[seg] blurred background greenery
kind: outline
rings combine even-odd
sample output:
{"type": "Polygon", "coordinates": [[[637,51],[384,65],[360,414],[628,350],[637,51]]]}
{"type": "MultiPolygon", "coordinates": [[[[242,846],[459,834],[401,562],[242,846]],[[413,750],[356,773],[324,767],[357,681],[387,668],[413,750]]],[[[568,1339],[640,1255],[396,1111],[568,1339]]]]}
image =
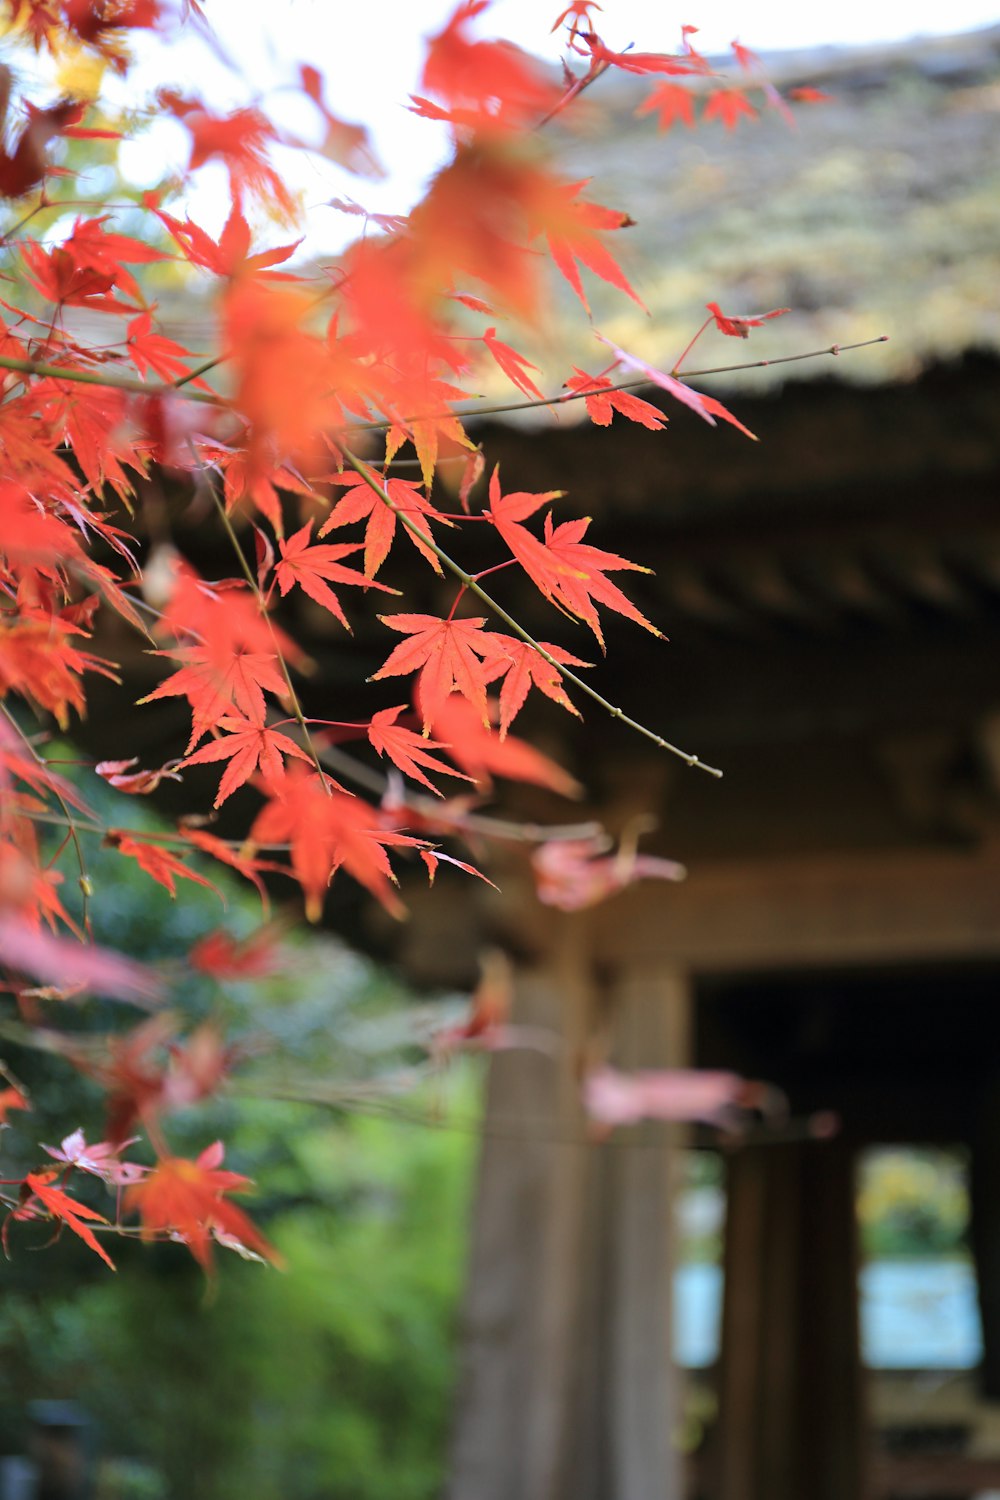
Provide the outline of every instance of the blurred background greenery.
{"type": "MultiPolygon", "coordinates": [[[[288,1262],[285,1272],[219,1250],[219,1278],[209,1285],[183,1245],[109,1244],[120,1273],[113,1275],[70,1234],[46,1250],[50,1232],[39,1225],[12,1225],[0,1321],[0,1454],[25,1453],[27,1404],[38,1398],[78,1400],[95,1421],[102,1466],[100,1500],[231,1500],[251,1494],[257,1500],[424,1500],[437,1492],[444,1466],[457,1304],[462,1278],[479,1090],[475,1061],[437,1073],[419,1042],[455,1016],[464,999],[428,1005],[325,934],[284,935],[281,971],[257,983],[221,983],[180,966],[195,941],[224,922],[229,931],[247,935],[262,921],[257,896],[216,867],[205,870],[227,899],[190,884],[177,903],[130,862],[83,835],[95,937],[176,968],[173,993],[182,1031],[210,1021],[245,1056],[224,1096],[166,1118],[170,1149],[192,1155],[220,1136],[226,1143],[226,1166],[254,1178],[258,1192],[241,1202],[288,1262]],[[281,1095],[316,1097],[320,1105],[281,1095]]],[[[4,1061],[28,1089],[35,1108],[1,1132],[4,1177],[40,1166],[39,1139],[51,1145],[80,1125],[92,1141],[104,1134],[99,1092],[58,1057],[29,1047],[11,999],[0,1017],[4,1061]]],[[[45,1005],[43,1021],[82,1034],[136,1023],[128,1007],[45,1005]]],[[[112,1211],[104,1185],[76,1173],[72,1190],[104,1213],[112,1211]]],[[[130,828],[158,826],[135,799],[126,808],[130,828]]],[[[63,857],[65,904],[74,907],[73,852],[63,857]]],[[[121,800],[108,792],[103,818],[124,821],[121,800]]],[[[103,796],[88,780],[86,796],[93,806],[103,796]]]]}
{"type": "MultiPolygon", "coordinates": [[[[482,1080],[482,1059],[466,1058],[443,1072],[429,1063],[426,1041],[464,1009],[464,996],[428,1003],[324,933],[283,934],[280,970],[254,983],[217,981],[185,967],[182,956],[223,921],[233,934],[251,934],[262,922],[257,896],[216,867],[205,869],[227,900],[192,884],[177,903],[136,867],[86,833],[82,836],[95,936],[172,970],[179,1034],[210,1023],[241,1055],[225,1094],[168,1117],[165,1126],[171,1150],[193,1155],[219,1137],[226,1142],[226,1165],[259,1185],[245,1207],[288,1262],[283,1272],[219,1249],[219,1277],[209,1284],[183,1245],[113,1241],[116,1277],[70,1234],[48,1249],[47,1225],[11,1224],[0,1313],[0,1455],[25,1453],[28,1404],[34,1400],[76,1400],[94,1421],[100,1464],[95,1500],[432,1500],[443,1482],[482,1080]]],[[[858,1212],[864,1261],[962,1257],[969,1213],[965,1162],[957,1152],[885,1149],[866,1153],[859,1167],[858,1212]]],[[[5,1178],[41,1165],[40,1139],[52,1145],[81,1124],[92,1141],[103,1135],[102,1099],[96,1087],[52,1053],[30,1047],[13,1000],[0,1015],[2,1059],[30,1092],[35,1108],[0,1133],[5,1178]]],[[[686,1152],[679,1205],[680,1261],[689,1269],[719,1267],[725,1218],[724,1157],[716,1151],[686,1152]]],[[[43,1021],[79,1035],[134,1025],[135,1013],[118,1004],[44,1005],[43,1021]]],[[[87,796],[105,821],[156,829],[152,813],[88,783],[87,796]]],[[[111,1210],[106,1188],[77,1174],[72,1190],[104,1212],[111,1210]]],[[[702,1288],[705,1317],[718,1318],[720,1272],[702,1288]]],[[[67,906],[76,894],[74,854],[62,855],[67,906]]],[[[49,746],[52,757],[72,759],[72,750],[49,746]]]]}

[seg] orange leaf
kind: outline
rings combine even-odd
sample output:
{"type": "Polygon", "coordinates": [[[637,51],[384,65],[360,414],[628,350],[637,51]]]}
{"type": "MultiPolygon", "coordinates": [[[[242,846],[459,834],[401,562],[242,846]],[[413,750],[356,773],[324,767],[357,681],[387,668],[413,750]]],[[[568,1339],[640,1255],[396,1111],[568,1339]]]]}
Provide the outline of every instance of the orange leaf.
{"type": "Polygon", "coordinates": [[[312,760],[308,753],[288,737],[258,721],[234,716],[225,716],[218,720],[218,727],[228,732],[223,737],[205,744],[184,759],[183,767],[229,759],[230,763],[223,775],[213,805],[218,807],[259,768],[266,777],[282,776],[283,767],[282,755],[292,756],[307,762],[312,760]]]}
{"type": "Polygon", "coordinates": [[[587,411],[595,425],[606,426],[611,424],[615,410],[650,430],[662,430],[667,420],[663,413],[649,403],[625,391],[614,389],[610,380],[603,376],[591,376],[574,366],[574,375],[565,383],[568,389],[583,395],[587,411]]]}
{"type": "Polygon", "coordinates": [[[311,922],[319,919],[326,890],[335,872],[342,867],[376,896],[395,916],[403,911],[390,886],[394,880],[385,847],[401,846],[420,847],[422,841],[380,827],[378,813],[360,798],[334,789],[332,782],[297,766],[282,777],[268,782],[269,800],[252,825],[250,839],[256,844],[291,843],[291,866],[306,895],[306,913],[311,922]]]}
{"type": "Polygon", "coordinates": [[[158,653],[185,664],[139,702],[143,704],[173,696],[186,696],[192,710],[192,729],[188,750],[229,711],[234,710],[257,722],[263,722],[266,713],[265,690],[281,700],[288,695],[288,687],[275,652],[252,652],[234,648],[227,642],[220,642],[216,648],[213,644],[158,653]]]}
{"type": "Polygon", "coordinates": [[[637,356],[628,353],[601,334],[596,334],[597,338],[611,349],[621,363],[645,376],[676,399],[693,410],[712,426],[716,425],[716,418],[721,418],[737,428],[754,441],[757,437],[733,416],[723,405],[714,398],[695,391],[678,379],[659,370],[637,356]]]}
{"type": "MultiPolygon", "coordinates": [[[[56,1171],[28,1174],[25,1180],[26,1185],[50,1215],[62,1221],[92,1249],[112,1270],[116,1269],[113,1262],[83,1219],[107,1225],[107,1219],[99,1213],[50,1185],[59,1176],[56,1171]]],[[[23,1209],[15,1210],[14,1217],[24,1217],[23,1209]]]]}
{"type": "Polygon", "coordinates": [[[0,1091],[0,1125],[7,1125],[7,1114],[12,1110],[31,1110],[31,1104],[24,1094],[17,1087],[10,1086],[0,1091]]]}
{"type": "Polygon", "coordinates": [[[490,512],[500,534],[537,587],[551,601],[590,626],[603,648],[603,638],[594,602],[603,603],[657,635],[661,634],[604,574],[613,570],[651,571],[611,553],[602,551],[581,541],[590,523],[589,518],[566,522],[553,529],[550,513],[545,517],[543,541],[534,536],[520,522],[559,492],[536,494],[516,492],[502,497],[496,469],[490,482],[490,512]]]}
{"type": "Polygon", "coordinates": [[[326,544],[310,545],[312,522],[308,522],[290,538],[280,542],[281,560],[276,566],[275,575],[283,597],[297,583],[308,596],[328,610],[350,631],[350,626],[335,594],[325,580],[396,594],[400,592],[340,565],[339,560],[360,550],[360,544],[326,544]]]}
{"type": "MultiPolygon", "coordinates": [[[[331,482],[346,486],[344,495],[334,506],[317,534],[322,537],[332,530],[366,519],[364,576],[370,579],[375,575],[388,554],[397,531],[397,514],[387,506],[368,483],[356,475],[349,477],[331,476],[331,482]]],[[[437,519],[449,524],[424,495],[418,482],[392,478],[381,482],[390,498],[400,511],[408,515],[430,536],[430,519],[437,519]]],[[[413,544],[439,574],[442,570],[438,558],[407,526],[403,530],[413,544]]]]}
{"type": "Polygon", "coordinates": [[[394,723],[400,713],[405,711],[404,705],[374,713],[368,729],[368,736],[371,744],[381,756],[387,756],[406,775],[430,789],[436,795],[442,795],[419,767],[424,766],[429,769],[463,779],[470,779],[433,756],[430,751],[448,747],[394,723]]]}
{"type": "Polygon", "coordinates": [[[212,1239],[230,1238],[247,1249],[280,1264],[281,1257],[241,1210],[226,1201],[224,1195],[251,1186],[249,1179],[235,1173],[218,1169],[222,1159],[221,1143],[203,1151],[195,1161],[165,1156],[143,1181],[129,1188],[125,1195],[125,1211],[138,1211],[142,1222],[142,1237],[147,1240],[159,1233],[174,1233],[182,1237],[195,1257],[208,1273],[212,1270],[212,1239]]]}
{"type": "Polygon", "coordinates": [[[140,867],[158,883],[165,887],[172,897],[176,897],[176,878],[183,878],[213,891],[223,899],[217,888],[205,877],[188,867],[176,856],[164,848],[139,841],[119,830],[110,829],[105,838],[104,843],[125,855],[135,858],[140,867]]]}
{"type": "Polygon", "coordinates": [[[636,109],[636,116],[656,112],[658,129],[662,132],[668,131],[677,120],[689,128],[694,126],[694,97],[690,90],[678,84],[663,82],[658,85],[636,109]]]}
{"type": "Polygon", "coordinates": [[[483,341],[496,362],[514,385],[528,396],[543,400],[542,392],[527,373],[528,369],[538,371],[538,367],[529,361],[510,346],[496,338],[496,329],[492,326],[483,333],[483,341]]]}
{"type": "Polygon", "coordinates": [[[388,627],[411,638],[395,648],[371,681],[419,671],[417,690],[422,708],[424,733],[429,733],[431,721],[441,706],[453,692],[461,693],[475,707],[484,725],[489,723],[486,699],[486,684],[481,659],[489,654],[491,649],[488,638],[482,635],[485,619],[442,619],[425,615],[402,614],[379,617],[388,627]]]}
{"type": "Polygon", "coordinates": [[[447,699],[436,713],[431,724],[432,732],[448,744],[451,757],[482,787],[489,788],[492,775],[547,787],[565,797],[578,797],[583,789],[568,772],[526,742],[511,734],[502,739],[497,732],[483,725],[470,705],[457,694],[447,699]]]}
{"type": "MultiPolygon", "coordinates": [[[[510,724],[522,707],[532,686],[579,718],[578,712],[563,690],[560,673],[531,646],[513,637],[492,633],[497,655],[484,662],[484,670],[491,683],[502,675],[503,679],[500,695],[500,738],[504,739],[510,724]]],[[[550,642],[538,642],[556,661],[568,666],[585,667],[591,665],[550,642]]]]}
{"type": "Polygon", "coordinates": [[[718,120],[730,131],[736,128],[741,116],[753,120],[757,118],[757,112],[740,89],[732,88],[722,88],[711,92],[705,104],[702,115],[702,121],[718,120]]]}

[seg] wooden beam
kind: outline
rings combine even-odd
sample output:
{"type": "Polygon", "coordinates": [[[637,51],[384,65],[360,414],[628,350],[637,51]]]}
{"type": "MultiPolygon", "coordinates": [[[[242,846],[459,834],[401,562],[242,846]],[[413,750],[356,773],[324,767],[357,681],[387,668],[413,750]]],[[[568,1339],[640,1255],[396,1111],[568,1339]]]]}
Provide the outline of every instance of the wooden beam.
{"type": "Polygon", "coordinates": [[[755,860],[700,862],[681,886],[641,885],[595,911],[592,920],[594,949],[601,962],[662,962],[703,973],[829,964],[890,963],[936,959],[994,959],[1000,956],[1000,841],[993,837],[975,851],[864,852],[755,860]]]}

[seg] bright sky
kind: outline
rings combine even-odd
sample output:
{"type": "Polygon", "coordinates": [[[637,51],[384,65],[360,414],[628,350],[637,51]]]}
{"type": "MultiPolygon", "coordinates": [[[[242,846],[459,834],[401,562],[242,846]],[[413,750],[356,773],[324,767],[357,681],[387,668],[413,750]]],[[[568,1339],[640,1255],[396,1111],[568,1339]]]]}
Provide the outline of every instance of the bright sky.
{"type": "MultiPolygon", "coordinates": [[[[199,94],[216,109],[241,104],[256,92],[285,125],[314,137],[317,123],[310,107],[279,91],[294,78],[298,61],[312,62],[326,76],[328,103],[342,118],[367,124],[390,177],[382,183],[358,179],[321,161],[309,166],[286,158],[280,168],[304,190],[313,225],[312,247],[334,248],[356,233],[358,222],[322,205],[332,196],[353,197],[371,210],[405,212],[448,151],[441,127],[415,118],[405,107],[409,93],[418,88],[423,38],[439,30],[458,0],[205,0],[205,10],[236,69],[228,69],[193,34],[176,41],[166,68],[161,43],[138,48],[140,62],[128,85],[148,94],[167,81],[199,94]]],[[[698,46],[707,53],[723,53],[734,37],[756,50],[855,44],[966,30],[998,22],[998,0],[950,0],[946,6],[926,0],[840,0],[837,5],[770,0],[694,0],[682,10],[667,0],[603,0],[600,31],[607,45],[657,51],[677,51],[681,22],[699,25],[698,46]]],[[[475,25],[478,36],[502,36],[555,61],[563,50],[549,28],[566,0],[496,0],[475,25]]],[[[165,163],[184,163],[187,137],[177,124],[163,119],[145,140],[123,147],[122,164],[128,175],[145,184],[161,179],[165,163]]],[[[208,228],[218,228],[222,178],[210,164],[185,207],[208,228]]]]}

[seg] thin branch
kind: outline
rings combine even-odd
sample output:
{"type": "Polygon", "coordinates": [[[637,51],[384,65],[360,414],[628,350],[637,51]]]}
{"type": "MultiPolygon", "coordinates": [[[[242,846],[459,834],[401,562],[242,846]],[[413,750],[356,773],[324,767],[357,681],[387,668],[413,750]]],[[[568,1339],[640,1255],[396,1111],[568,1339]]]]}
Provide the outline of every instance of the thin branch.
{"type": "MultiPolygon", "coordinates": [[[[137,377],[114,376],[96,371],[87,371],[11,356],[0,356],[0,369],[119,390],[147,396],[170,396],[220,407],[228,406],[226,398],[216,393],[189,388],[187,384],[228,357],[221,354],[172,383],[145,382],[137,377]]],[[[582,399],[597,392],[584,390],[562,393],[549,398],[528,399],[506,403],[452,408],[435,414],[424,413],[399,419],[353,424],[346,430],[350,432],[385,431],[392,426],[447,417],[482,418],[530,409],[553,408],[582,399]]],[[[830,355],[834,356],[888,341],[887,334],[872,339],[815,350],[793,355],[682,372],[685,380],[781,365],[830,355]]],[[[637,378],[600,388],[604,392],[639,388],[651,384],[647,379],[637,378]]]]}
{"type": "MultiPolygon", "coordinates": [[[[0,357],[0,368],[31,375],[114,389],[149,396],[175,395],[183,399],[219,406],[226,405],[225,399],[216,393],[184,388],[172,383],[146,382],[137,377],[123,376],[112,376],[105,372],[82,370],[33,360],[4,355],[0,357]]],[[[200,373],[197,369],[185,378],[192,379],[200,373]]]]}
{"type": "MultiPolygon", "coordinates": [[[[405,426],[417,421],[428,421],[447,416],[463,418],[485,417],[538,408],[551,408],[581,400],[590,395],[651,386],[649,378],[634,378],[607,386],[595,387],[591,390],[575,390],[547,398],[527,399],[487,406],[458,407],[436,414],[422,414],[401,419],[397,422],[373,422],[354,424],[348,430],[352,432],[383,431],[394,425],[405,426]]],[[[772,359],[765,359],[671,374],[684,380],[727,374],[812,359],[830,355],[834,356],[889,341],[889,335],[881,335],[871,339],[843,345],[837,344],[824,348],[772,359]]]]}
{"type": "Polygon", "coordinates": [[[341,448],[344,460],[364,481],[420,542],[427,546],[445,567],[519,638],[569,682],[604,709],[608,714],[693,768],[701,769],[716,778],[722,778],[722,771],[705,763],[695,754],[682,750],[629,716],[621,708],[614,705],[583,679],[557,660],[496,601],[476,582],[476,575],[470,574],[436,544],[391,498],[372,470],[346,448],[341,448]]]}

